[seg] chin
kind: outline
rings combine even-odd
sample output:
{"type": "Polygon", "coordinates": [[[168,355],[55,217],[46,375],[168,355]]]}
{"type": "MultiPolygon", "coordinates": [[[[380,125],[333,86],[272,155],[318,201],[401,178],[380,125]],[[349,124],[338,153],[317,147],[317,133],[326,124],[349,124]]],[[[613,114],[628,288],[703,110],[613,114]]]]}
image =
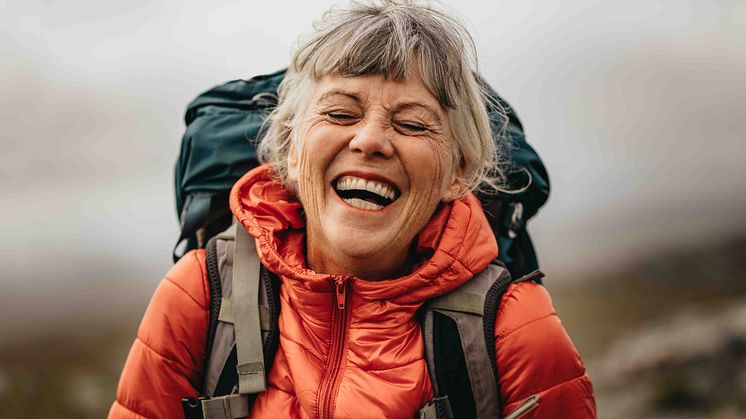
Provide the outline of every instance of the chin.
{"type": "Polygon", "coordinates": [[[386,235],[378,235],[356,230],[340,229],[338,233],[328,237],[330,245],[335,251],[327,255],[339,260],[334,261],[350,273],[363,277],[370,276],[376,277],[390,276],[396,268],[397,261],[406,259],[406,255],[399,255],[391,246],[392,239],[386,235]]]}
{"type": "Polygon", "coordinates": [[[379,258],[384,250],[384,246],[346,246],[342,248],[347,257],[353,258],[366,259],[379,258]]]}
{"type": "Polygon", "coordinates": [[[330,236],[330,241],[339,253],[351,258],[372,258],[379,257],[390,246],[386,245],[391,241],[383,237],[376,237],[373,235],[357,231],[350,231],[346,233],[341,233],[336,239],[330,236]]]}

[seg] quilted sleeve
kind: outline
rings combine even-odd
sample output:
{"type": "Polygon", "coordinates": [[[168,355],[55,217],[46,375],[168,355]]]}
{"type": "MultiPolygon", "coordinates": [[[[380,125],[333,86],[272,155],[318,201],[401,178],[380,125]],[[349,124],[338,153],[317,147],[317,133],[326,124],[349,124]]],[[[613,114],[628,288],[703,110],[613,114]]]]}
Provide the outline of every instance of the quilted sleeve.
{"type": "Polygon", "coordinates": [[[189,252],[169,271],[156,290],[144,315],[122,372],[116,395],[116,399],[109,412],[109,418],[184,418],[180,400],[185,397],[197,397],[201,388],[209,310],[209,294],[207,287],[204,250],[189,252]]]}
{"type": "Polygon", "coordinates": [[[518,283],[510,286],[503,297],[499,310],[495,328],[498,372],[504,416],[510,414],[531,396],[538,396],[538,405],[520,418],[596,418],[596,410],[593,390],[590,379],[576,350],[554,310],[549,294],[542,286],[532,283],[518,283]]]}

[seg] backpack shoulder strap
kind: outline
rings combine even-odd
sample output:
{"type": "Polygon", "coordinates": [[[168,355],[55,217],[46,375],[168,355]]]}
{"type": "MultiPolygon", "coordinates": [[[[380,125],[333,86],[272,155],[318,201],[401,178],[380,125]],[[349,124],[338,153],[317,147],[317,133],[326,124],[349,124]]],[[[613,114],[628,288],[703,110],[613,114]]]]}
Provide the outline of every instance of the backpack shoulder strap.
{"type": "Polygon", "coordinates": [[[239,390],[239,394],[249,394],[258,393],[266,390],[265,374],[259,314],[260,263],[256,254],[256,247],[254,239],[245,229],[236,227],[234,258],[232,310],[234,317],[234,327],[238,362],[237,366],[239,390]]]}
{"type": "Polygon", "coordinates": [[[464,417],[487,418],[501,417],[501,405],[496,362],[494,328],[498,307],[503,294],[512,281],[508,270],[502,265],[490,264],[487,268],[458,289],[432,300],[425,306],[422,326],[425,348],[425,356],[435,396],[435,398],[419,411],[419,418],[441,418],[464,417]]]}
{"type": "MultiPolygon", "coordinates": [[[[196,417],[205,418],[230,418],[247,416],[250,403],[249,395],[261,392],[278,346],[279,288],[279,279],[260,264],[252,236],[235,223],[229,228],[208,241],[206,261],[210,291],[210,315],[203,396],[200,401],[190,401],[190,410],[201,410],[196,417]],[[261,365],[261,374],[250,373],[248,379],[249,387],[246,393],[240,391],[242,371],[253,371],[261,365]],[[252,323],[247,329],[245,319],[252,323]],[[246,340],[242,342],[240,336],[246,336],[246,340]],[[239,367],[242,362],[249,367],[239,367]],[[257,382],[260,375],[261,387],[257,382]]],[[[185,414],[188,403],[184,403],[185,414]]]]}
{"type": "Polygon", "coordinates": [[[233,385],[223,384],[222,371],[231,356],[235,358],[235,336],[233,322],[231,297],[233,292],[233,265],[236,227],[232,226],[209,240],[206,247],[206,262],[210,299],[209,320],[206,347],[206,354],[203,395],[208,397],[218,394],[230,393],[233,385]]]}

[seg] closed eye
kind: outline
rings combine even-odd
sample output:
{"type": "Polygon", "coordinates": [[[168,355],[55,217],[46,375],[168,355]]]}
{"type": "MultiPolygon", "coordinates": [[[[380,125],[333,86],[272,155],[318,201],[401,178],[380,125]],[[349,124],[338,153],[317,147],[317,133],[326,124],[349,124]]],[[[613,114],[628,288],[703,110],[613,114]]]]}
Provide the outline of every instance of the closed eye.
{"type": "Polygon", "coordinates": [[[417,123],[407,122],[395,122],[396,127],[401,133],[405,134],[418,133],[422,133],[429,130],[426,126],[417,123]]]}
{"type": "Polygon", "coordinates": [[[356,115],[347,113],[335,112],[330,112],[325,115],[334,123],[344,125],[348,125],[355,122],[360,118],[356,115]]]}

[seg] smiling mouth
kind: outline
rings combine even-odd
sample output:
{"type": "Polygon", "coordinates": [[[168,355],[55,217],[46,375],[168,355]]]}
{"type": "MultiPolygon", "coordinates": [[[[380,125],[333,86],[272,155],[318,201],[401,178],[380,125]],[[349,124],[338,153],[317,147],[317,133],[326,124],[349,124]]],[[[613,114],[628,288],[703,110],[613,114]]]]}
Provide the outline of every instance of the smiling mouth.
{"type": "Polygon", "coordinates": [[[340,198],[348,204],[357,208],[369,210],[381,210],[395,201],[401,193],[392,185],[374,180],[369,180],[354,176],[343,176],[333,182],[333,188],[340,198]]]}

